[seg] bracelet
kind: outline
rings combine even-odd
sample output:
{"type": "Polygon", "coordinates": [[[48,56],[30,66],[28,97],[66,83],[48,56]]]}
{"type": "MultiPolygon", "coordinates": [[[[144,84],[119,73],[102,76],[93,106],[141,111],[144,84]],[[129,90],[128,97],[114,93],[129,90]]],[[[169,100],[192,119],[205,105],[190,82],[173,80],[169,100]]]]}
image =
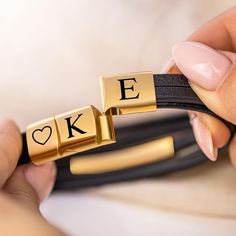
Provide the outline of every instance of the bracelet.
{"type": "MultiPolygon", "coordinates": [[[[230,129],[233,134],[234,126],[228,122],[223,120],[207,108],[193,91],[189,85],[186,76],[179,74],[158,74],[154,75],[149,72],[144,72],[140,73],[132,73],[100,78],[102,94],[103,111],[101,112],[92,106],[88,106],[46,119],[28,126],[23,136],[23,150],[18,165],[31,162],[37,165],[45,163],[52,160],[57,160],[67,156],[68,158],[57,161],[59,167],[66,170],[69,174],[69,167],[72,174],[80,175],[95,175],[91,178],[97,178],[97,174],[116,172],[116,176],[123,176],[124,179],[132,179],[123,173],[119,175],[120,171],[129,170],[128,172],[136,173],[138,167],[155,163],[167,158],[173,157],[179,149],[175,142],[187,142],[185,140],[192,140],[188,145],[196,146],[194,139],[181,138],[181,139],[174,137],[174,127],[178,124],[176,116],[174,123],[165,129],[170,134],[166,137],[161,137],[155,134],[155,142],[147,143],[142,137],[142,144],[129,144],[131,139],[127,138],[123,139],[119,138],[116,144],[115,131],[112,120],[112,116],[142,112],[146,112],[155,111],[160,108],[173,108],[193,110],[210,114],[222,120],[230,129]],[[110,157],[104,158],[98,153],[107,154],[110,150],[125,149],[131,146],[128,152],[132,154],[130,156],[120,160],[116,157],[110,157]],[[147,153],[153,146],[158,147],[158,153],[150,155],[146,160],[144,155],[140,155],[139,159],[134,157],[132,146],[140,152],[145,149],[147,153]],[[72,158],[75,156],[79,156],[80,152],[83,157],[72,158]],[[65,165],[60,165],[61,161],[65,165]]],[[[121,133],[135,134],[139,129],[144,131],[138,135],[144,137],[151,132],[152,128],[147,131],[147,124],[142,124],[145,129],[138,128],[131,130],[127,127],[121,133]]],[[[180,129],[181,132],[191,136],[191,130],[189,126],[187,129],[180,129]]],[[[168,122],[164,120],[156,129],[162,129],[163,124],[168,122]]],[[[102,183],[106,183],[104,175],[102,183]]],[[[197,148],[198,156],[201,151],[197,148]]],[[[185,117],[184,122],[187,123],[187,118],[185,117]]],[[[86,186],[86,184],[78,184],[82,186],[86,186]]],[[[113,156],[120,155],[113,153],[113,156]]],[[[200,156],[204,156],[201,152],[200,156]]]]}

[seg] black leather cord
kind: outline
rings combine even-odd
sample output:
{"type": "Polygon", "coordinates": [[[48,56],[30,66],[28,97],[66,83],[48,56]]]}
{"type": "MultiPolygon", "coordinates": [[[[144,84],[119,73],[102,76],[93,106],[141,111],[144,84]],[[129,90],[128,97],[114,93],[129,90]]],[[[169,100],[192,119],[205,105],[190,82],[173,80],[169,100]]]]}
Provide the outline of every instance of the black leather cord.
{"type": "Polygon", "coordinates": [[[22,142],[23,144],[21,156],[19,159],[18,163],[16,164],[19,165],[26,164],[30,162],[30,159],[27,146],[26,133],[24,133],[26,132],[22,133],[22,142]]]}
{"type": "Polygon", "coordinates": [[[155,90],[156,94],[157,106],[159,108],[175,108],[188,110],[192,110],[206,113],[211,115],[216,116],[213,112],[209,110],[191,88],[186,77],[181,74],[155,74],[154,77],[155,90]]]}
{"type": "Polygon", "coordinates": [[[153,76],[154,78],[155,92],[156,94],[157,108],[174,108],[202,112],[213,116],[220,120],[227,125],[231,132],[231,139],[235,130],[235,126],[230,123],[217,115],[206,107],[199,97],[196,94],[189,85],[188,80],[184,75],[180,74],[157,74],[153,76]]]}

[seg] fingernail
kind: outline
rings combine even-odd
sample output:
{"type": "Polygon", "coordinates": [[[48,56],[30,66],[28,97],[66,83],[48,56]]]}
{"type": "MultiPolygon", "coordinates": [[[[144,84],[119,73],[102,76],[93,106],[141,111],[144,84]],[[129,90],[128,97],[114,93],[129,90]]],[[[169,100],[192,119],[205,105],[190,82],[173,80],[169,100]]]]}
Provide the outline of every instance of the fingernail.
{"type": "Polygon", "coordinates": [[[25,169],[24,173],[27,180],[32,186],[38,194],[40,202],[41,202],[48,197],[54,185],[56,174],[56,169],[55,164],[54,162],[50,162],[40,166],[36,166],[32,164],[31,164],[25,169]]]}
{"type": "Polygon", "coordinates": [[[187,78],[192,82],[208,90],[215,90],[224,80],[226,73],[228,72],[232,65],[231,61],[225,56],[216,50],[205,45],[201,43],[190,41],[182,42],[175,45],[172,50],[172,55],[175,62],[178,67],[187,78]]]}
{"type": "Polygon", "coordinates": [[[168,73],[169,70],[173,67],[175,63],[172,57],[171,57],[162,68],[160,72],[160,74],[168,73]]]}
{"type": "Polygon", "coordinates": [[[212,138],[210,130],[200,121],[196,113],[189,113],[190,115],[190,123],[192,126],[194,134],[196,141],[204,153],[210,160],[215,161],[217,158],[218,153],[218,149],[215,147],[214,147],[212,138]]]}

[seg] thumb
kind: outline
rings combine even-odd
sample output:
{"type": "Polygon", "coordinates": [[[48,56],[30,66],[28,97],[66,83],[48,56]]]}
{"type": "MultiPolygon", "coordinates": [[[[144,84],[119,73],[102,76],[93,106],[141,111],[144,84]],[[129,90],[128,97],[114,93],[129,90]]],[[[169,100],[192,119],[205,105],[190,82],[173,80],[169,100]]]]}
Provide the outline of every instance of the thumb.
{"type": "Polygon", "coordinates": [[[6,183],[3,188],[3,190],[16,200],[21,202],[27,206],[31,208],[38,208],[40,202],[41,202],[48,196],[51,191],[54,184],[56,172],[55,163],[51,162],[40,166],[35,166],[31,164],[21,166],[16,169],[6,183]]]}
{"type": "Polygon", "coordinates": [[[229,52],[221,52],[200,43],[190,41],[188,42],[184,42],[177,44],[173,47],[172,54],[176,64],[181,71],[188,78],[192,88],[208,108],[226,120],[236,125],[236,111],[235,107],[236,97],[236,54],[229,52]]]}

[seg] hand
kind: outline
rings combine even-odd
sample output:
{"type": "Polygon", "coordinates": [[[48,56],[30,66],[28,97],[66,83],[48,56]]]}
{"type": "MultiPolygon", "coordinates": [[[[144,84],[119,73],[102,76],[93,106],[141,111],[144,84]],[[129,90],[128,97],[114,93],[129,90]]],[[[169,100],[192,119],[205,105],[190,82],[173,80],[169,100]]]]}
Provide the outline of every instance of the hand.
{"type": "MultiPolygon", "coordinates": [[[[236,40],[236,32],[235,28],[236,22],[236,8],[234,8],[218,16],[201,27],[187,39],[188,41],[176,44],[172,50],[172,55],[173,59],[168,62],[162,72],[178,73],[181,71],[189,80],[190,85],[195,92],[205,104],[208,108],[226,120],[236,125],[236,40]]],[[[229,129],[220,121],[206,114],[195,112],[190,112],[190,119],[196,140],[205,154],[213,161],[217,159],[218,148],[222,147],[226,144],[230,137],[229,129]]],[[[236,167],[236,136],[234,136],[229,147],[229,151],[232,162],[236,167]]]]}
{"type": "Polygon", "coordinates": [[[11,120],[0,120],[0,179],[0,188],[1,186],[0,195],[0,235],[9,235],[40,236],[44,235],[51,236],[65,235],[48,223],[41,215],[39,209],[39,204],[50,192],[53,186],[56,172],[56,168],[54,163],[49,163],[38,167],[31,164],[24,165],[16,168],[16,165],[21,152],[22,144],[21,136],[18,128],[11,120]]]}

